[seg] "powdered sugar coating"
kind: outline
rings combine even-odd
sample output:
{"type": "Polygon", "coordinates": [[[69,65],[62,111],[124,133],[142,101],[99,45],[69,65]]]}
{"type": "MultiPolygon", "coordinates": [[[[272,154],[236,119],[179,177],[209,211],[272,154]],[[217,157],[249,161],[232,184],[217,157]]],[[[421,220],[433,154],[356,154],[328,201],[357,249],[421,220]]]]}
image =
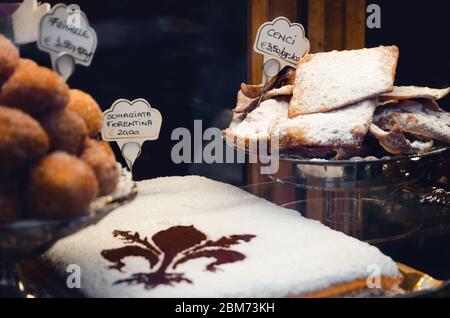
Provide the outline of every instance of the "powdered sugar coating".
{"type": "Polygon", "coordinates": [[[328,228],[318,222],[304,218],[296,211],[284,209],[233,186],[196,176],[161,178],[140,182],[138,196],[133,202],[112,212],[100,222],[58,242],[45,256],[65,278],[67,264],[79,264],[82,274],[82,291],[86,296],[101,297],[280,297],[317,291],[334,285],[368,277],[368,265],[378,265],[382,276],[396,277],[400,274],[395,263],[376,248],[328,228]],[[150,238],[154,233],[178,225],[193,225],[212,239],[235,234],[252,234],[257,236],[251,241],[232,247],[247,257],[243,261],[222,265],[217,272],[209,272],[204,270],[210,259],[200,259],[185,263],[176,268],[176,272],[186,273],[193,283],[182,282],[178,284],[162,286],[147,290],[140,285],[113,284],[117,280],[129,277],[132,273],[152,271],[144,259],[137,257],[128,257],[122,272],[108,269],[109,262],[100,256],[101,250],[123,246],[123,242],[113,237],[112,231],[118,229],[122,230],[137,231],[150,238]]]}
{"type": "Polygon", "coordinates": [[[407,86],[395,86],[392,92],[381,95],[383,97],[390,97],[398,99],[405,99],[424,98],[428,99],[437,100],[442,99],[450,93],[450,88],[440,89],[436,89],[427,87],[407,86]]]}
{"type": "Polygon", "coordinates": [[[260,106],[248,114],[243,120],[238,115],[231,123],[229,128],[225,131],[225,135],[229,138],[235,137],[242,140],[268,140],[272,129],[278,122],[287,119],[288,107],[288,102],[283,100],[279,101],[274,99],[270,99],[261,103],[260,106]]]}
{"type": "Polygon", "coordinates": [[[307,55],[301,60],[297,68],[295,86],[289,109],[289,117],[293,118],[299,115],[329,111],[336,109],[385,93],[392,91],[399,52],[397,47],[393,46],[387,47],[381,46],[376,48],[346,51],[336,51],[307,55]]]}
{"type": "Polygon", "coordinates": [[[406,101],[406,105],[399,105],[392,107],[386,107],[377,111],[374,117],[374,122],[378,124],[381,128],[389,130],[396,125],[398,125],[402,131],[426,137],[444,142],[450,144],[450,113],[444,111],[438,108],[437,104],[435,104],[428,106],[419,101],[406,101]]]}
{"type": "Polygon", "coordinates": [[[364,137],[367,133],[370,124],[378,102],[377,98],[357,103],[338,110],[322,113],[303,115],[297,117],[286,121],[277,126],[282,145],[286,143],[289,147],[304,146],[343,146],[358,147],[362,142],[364,137]]]}

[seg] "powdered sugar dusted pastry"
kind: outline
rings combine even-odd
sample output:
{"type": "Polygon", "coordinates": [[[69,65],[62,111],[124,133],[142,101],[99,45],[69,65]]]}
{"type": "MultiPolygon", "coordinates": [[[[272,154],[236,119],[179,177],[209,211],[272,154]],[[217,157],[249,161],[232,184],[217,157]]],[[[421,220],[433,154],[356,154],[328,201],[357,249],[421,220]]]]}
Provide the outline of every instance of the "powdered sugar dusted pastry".
{"type": "Polygon", "coordinates": [[[281,96],[292,96],[293,90],[293,85],[288,85],[278,88],[274,88],[264,94],[261,98],[255,98],[253,99],[248,97],[241,91],[238,92],[237,102],[237,106],[233,110],[233,112],[238,113],[248,113],[252,111],[258,107],[258,103],[281,96]]]}
{"type": "Polygon", "coordinates": [[[369,130],[372,135],[377,139],[382,147],[388,152],[395,155],[404,154],[410,154],[423,153],[428,151],[432,148],[434,143],[432,140],[427,142],[417,141],[410,142],[405,136],[401,130],[398,125],[394,126],[389,132],[383,130],[374,124],[371,124],[369,130]]]}
{"type": "Polygon", "coordinates": [[[290,96],[293,94],[294,86],[295,85],[287,85],[282,87],[273,89],[267,92],[265,97],[268,99],[279,96],[290,96]]]}
{"type": "Polygon", "coordinates": [[[254,101],[257,99],[255,98],[251,98],[246,96],[242,91],[243,90],[239,90],[237,94],[237,99],[236,106],[233,110],[233,112],[238,113],[243,113],[248,106],[249,105],[254,101]]]}
{"type": "Polygon", "coordinates": [[[332,296],[366,287],[370,266],[377,266],[383,287],[387,288],[397,285],[401,279],[399,271],[394,261],[380,252],[377,248],[330,229],[318,222],[304,218],[296,211],[285,209],[248,193],[236,187],[201,177],[190,176],[159,178],[138,183],[139,193],[134,201],[114,211],[97,224],[57,242],[45,256],[65,280],[67,276],[67,265],[76,264],[80,266],[82,277],[81,292],[92,297],[247,297],[332,296]]]}
{"type": "Polygon", "coordinates": [[[378,109],[374,117],[374,122],[383,129],[389,130],[396,126],[398,126],[402,131],[440,141],[445,143],[450,144],[450,113],[444,111],[433,101],[417,101],[408,100],[402,101],[396,106],[390,107],[389,106],[378,109]]]}
{"type": "Polygon", "coordinates": [[[437,89],[425,87],[409,86],[395,86],[392,92],[380,95],[383,97],[389,97],[399,99],[411,99],[422,98],[436,100],[442,99],[450,93],[450,88],[441,89],[437,89]]]}
{"type": "Polygon", "coordinates": [[[293,95],[289,108],[289,118],[307,114],[325,112],[333,110],[392,91],[399,53],[397,46],[381,46],[376,48],[346,51],[337,51],[307,55],[298,64],[293,95]]]}
{"type": "Polygon", "coordinates": [[[240,148],[247,149],[249,141],[268,141],[273,127],[279,122],[287,119],[288,107],[288,101],[285,99],[270,99],[261,103],[259,107],[247,114],[236,115],[229,127],[229,128],[224,131],[224,135],[228,143],[238,146],[240,148]]]}
{"type": "Polygon", "coordinates": [[[264,84],[252,85],[242,83],[237,99],[237,104],[233,112],[238,113],[248,113],[258,107],[260,102],[280,96],[292,96],[294,79],[295,79],[295,68],[286,65],[277,75],[268,80],[268,82],[264,84]]]}
{"type": "Polygon", "coordinates": [[[379,100],[375,98],[370,100],[363,101],[343,108],[325,113],[302,115],[284,122],[280,123],[277,127],[280,140],[280,148],[292,148],[309,146],[332,147],[360,147],[367,132],[377,105],[379,100]]]}
{"type": "Polygon", "coordinates": [[[399,100],[397,98],[391,97],[384,97],[380,96],[379,98],[379,102],[378,107],[393,104],[397,104],[399,100]]]}

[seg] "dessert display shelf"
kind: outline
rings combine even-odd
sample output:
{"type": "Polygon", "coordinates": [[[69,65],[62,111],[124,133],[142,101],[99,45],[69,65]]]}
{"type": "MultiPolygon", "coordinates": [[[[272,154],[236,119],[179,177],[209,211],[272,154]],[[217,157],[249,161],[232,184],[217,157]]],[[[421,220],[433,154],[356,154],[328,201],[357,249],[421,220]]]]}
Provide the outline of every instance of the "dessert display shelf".
{"type": "MultiPolygon", "coordinates": [[[[439,48],[432,52],[418,51],[397,36],[398,43],[389,43],[393,37],[371,37],[370,19],[380,20],[365,1],[247,1],[247,5],[218,8],[225,14],[206,20],[214,6],[152,5],[149,11],[143,4],[116,5],[106,16],[87,4],[83,12],[78,4],[50,4],[27,0],[21,4],[0,6],[0,298],[170,298],[174,299],[325,298],[408,298],[449,294],[450,194],[450,115],[447,102],[450,95],[446,74],[439,78],[433,67],[442,68],[439,48]],[[51,68],[37,63],[46,61],[21,45],[33,43],[50,58],[51,68]],[[90,73],[73,75],[76,65],[90,67],[98,46],[99,50],[90,73]],[[237,82],[235,103],[230,98],[230,82],[237,82]],[[148,73],[161,74],[156,82],[142,79],[148,73]],[[183,69],[189,78],[172,75],[183,69]],[[126,33],[128,41],[112,41],[126,33]],[[235,44],[222,46],[224,37],[235,44]],[[216,82],[207,74],[221,74],[216,82]],[[125,63],[106,63],[117,58],[125,63]],[[119,150],[124,160],[115,159],[119,150]]],[[[426,31],[432,43],[434,32],[426,31]]],[[[389,27],[389,14],[383,15],[389,27]]],[[[396,33],[382,27],[386,34],[396,33]]]]}

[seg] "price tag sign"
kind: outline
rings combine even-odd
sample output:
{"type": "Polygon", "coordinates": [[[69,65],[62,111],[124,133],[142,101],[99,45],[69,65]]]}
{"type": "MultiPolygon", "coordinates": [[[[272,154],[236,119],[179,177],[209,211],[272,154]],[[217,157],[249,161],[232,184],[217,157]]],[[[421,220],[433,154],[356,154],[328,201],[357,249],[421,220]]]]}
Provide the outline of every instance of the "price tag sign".
{"type": "Polygon", "coordinates": [[[109,109],[104,112],[103,117],[102,138],[107,141],[113,141],[117,142],[130,169],[136,159],[140,154],[142,145],[145,141],[158,139],[162,123],[162,117],[160,112],[154,108],[144,99],[138,99],[131,101],[124,99],[118,99],[109,109]]]}
{"type": "Polygon", "coordinates": [[[103,139],[109,141],[115,141],[123,139],[135,139],[154,140],[158,139],[162,121],[161,113],[156,109],[151,107],[149,103],[143,99],[137,99],[131,102],[131,101],[124,99],[118,99],[111,107],[111,108],[104,112],[104,116],[102,134],[103,139]]]}
{"type": "Polygon", "coordinates": [[[254,45],[254,51],[264,55],[266,59],[271,58],[279,59],[292,66],[296,66],[300,59],[309,52],[310,45],[308,39],[306,38],[305,31],[302,25],[298,23],[291,23],[286,17],[279,17],[270,22],[267,22],[260,26],[254,45]]]}
{"type": "Polygon", "coordinates": [[[56,4],[51,11],[43,16],[40,22],[38,39],[37,44],[40,50],[47,52],[51,55],[53,65],[55,70],[65,77],[68,78],[73,71],[75,63],[87,66],[91,64],[97,45],[97,39],[96,32],[90,27],[89,22],[86,16],[77,5],[56,4]],[[60,57],[67,57],[61,60],[65,65],[72,61],[73,66],[61,65],[58,64],[60,57]],[[60,71],[66,69],[68,71],[60,71]]]}

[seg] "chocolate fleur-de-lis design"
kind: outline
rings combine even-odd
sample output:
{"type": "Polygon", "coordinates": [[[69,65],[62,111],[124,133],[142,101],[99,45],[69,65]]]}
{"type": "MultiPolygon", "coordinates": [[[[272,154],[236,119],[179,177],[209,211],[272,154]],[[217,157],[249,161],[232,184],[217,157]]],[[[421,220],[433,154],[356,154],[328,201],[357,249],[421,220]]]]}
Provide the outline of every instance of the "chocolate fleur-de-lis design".
{"type": "Polygon", "coordinates": [[[206,235],[198,230],[193,226],[176,226],[159,232],[152,236],[153,245],[146,237],[142,239],[139,233],[134,233],[127,231],[121,231],[117,230],[113,232],[113,236],[118,238],[125,242],[126,246],[102,251],[101,254],[104,258],[113,264],[109,268],[121,271],[125,265],[124,259],[128,257],[144,257],[149,263],[150,270],[158,265],[156,271],[148,273],[134,273],[130,277],[116,281],[115,284],[127,283],[130,284],[142,284],[146,289],[150,289],[160,285],[171,285],[174,283],[186,282],[192,284],[191,280],[185,277],[184,273],[168,272],[169,269],[175,270],[177,266],[190,260],[198,258],[212,258],[215,260],[206,266],[206,270],[215,272],[219,265],[241,261],[246,258],[244,254],[228,249],[233,245],[239,244],[241,242],[248,242],[254,238],[254,235],[237,235],[225,236],[215,241],[207,239],[206,235]]]}

